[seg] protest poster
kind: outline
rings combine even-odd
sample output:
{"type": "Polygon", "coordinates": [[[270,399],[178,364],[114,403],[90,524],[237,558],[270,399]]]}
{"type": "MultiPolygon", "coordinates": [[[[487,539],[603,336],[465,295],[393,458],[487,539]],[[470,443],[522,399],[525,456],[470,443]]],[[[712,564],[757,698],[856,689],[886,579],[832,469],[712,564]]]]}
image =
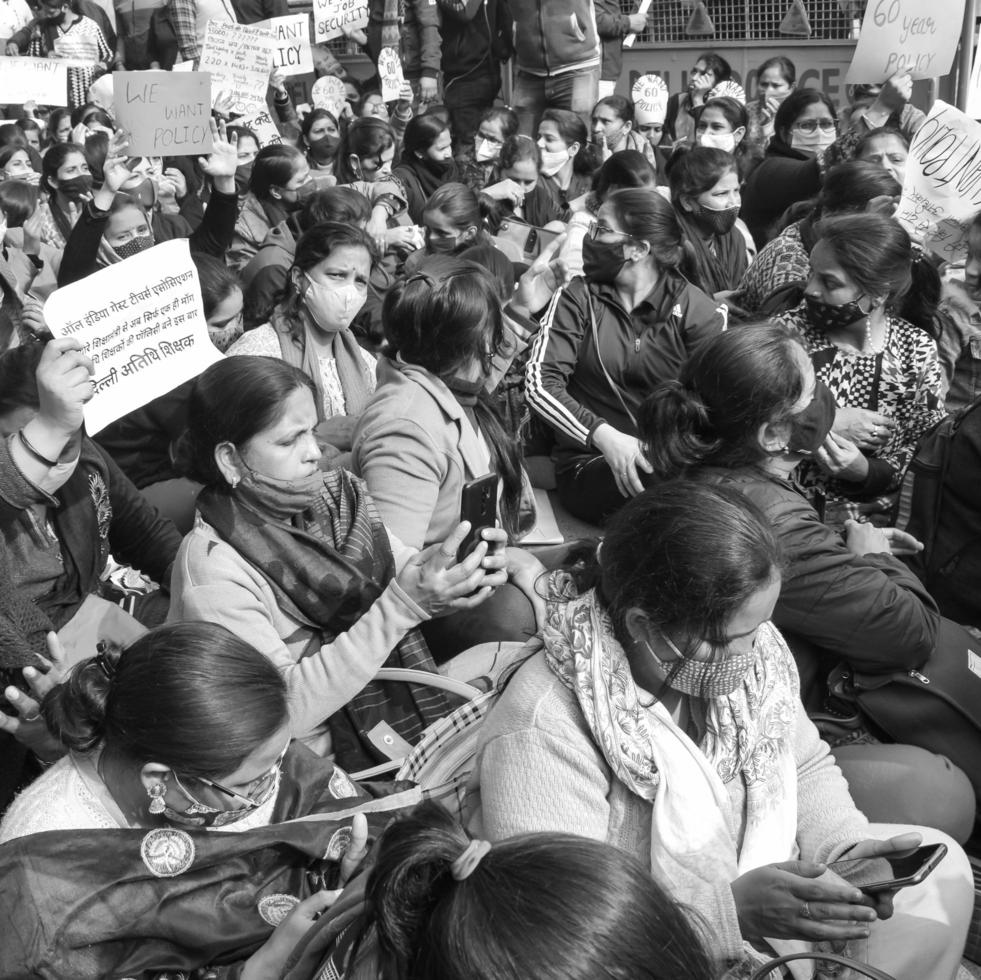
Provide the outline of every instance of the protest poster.
{"type": "Polygon", "coordinates": [[[279,68],[284,75],[289,76],[306,74],[314,72],[314,66],[310,43],[309,29],[310,19],[307,13],[270,18],[256,25],[265,29],[272,35],[275,43],[273,47],[273,68],[279,68]]]}
{"type": "Polygon", "coordinates": [[[13,104],[31,101],[44,105],[67,106],[67,78],[68,64],[63,60],[51,58],[13,57],[0,57],[0,92],[5,103],[13,104]]]}
{"type": "Polygon", "coordinates": [[[194,70],[194,64],[193,60],[188,60],[180,63],[176,63],[171,70],[177,72],[190,72],[194,70]]]}
{"type": "Polygon", "coordinates": [[[212,76],[212,105],[222,102],[227,113],[240,115],[258,111],[265,107],[269,78],[273,64],[273,50],[276,42],[268,31],[257,25],[243,25],[209,20],[199,65],[200,72],[210,72],[212,76]]]}
{"type": "Polygon", "coordinates": [[[663,124],[666,114],[669,95],[667,86],[660,76],[652,72],[639,77],[634,84],[631,90],[631,98],[634,104],[636,113],[648,120],[656,119],[663,124]]]}
{"type": "Polygon", "coordinates": [[[255,135],[260,148],[270,145],[280,144],[284,142],[280,132],[270,115],[267,108],[262,111],[235,119],[235,125],[247,128],[255,135]]]}
{"type": "Polygon", "coordinates": [[[368,23],[368,0],[313,0],[313,15],[315,27],[314,36],[317,43],[344,36],[345,30],[351,31],[366,28],[368,23]]]}
{"type": "Polygon", "coordinates": [[[377,70],[380,79],[382,100],[387,103],[398,99],[400,91],[405,81],[399,56],[395,49],[390,47],[381,48],[378,59],[377,70]]]}
{"type": "Polygon", "coordinates": [[[209,339],[197,272],[190,255],[189,240],[175,238],[98,271],[51,294],[44,307],[44,317],[55,337],[76,336],[95,365],[94,393],[84,410],[87,434],[94,435],[110,423],[199,374],[223,356],[209,339]]]}
{"type": "Polygon", "coordinates": [[[209,74],[200,72],[176,73],[165,71],[113,72],[113,102],[117,123],[129,133],[128,154],[134,156],[172,156],[209,154],[213,147],[210,127],[211,109],[211,79],[209,74]]]}
{"type": "Polygon", "coordinates": [[[339,121],[346,102],[346,90],[343,81],[335,75],[326,75],[316,80],[312,87],[311,98],[314,107],[323,108],[330,112],[339,121]]]}
{"type": "Polygon", "coordinates": [[[975,53],[969,84],[965,111],[967,115],[974,119],[981,119],[981,46],[975,53]]]}
{"type": "Polygon", "coordinates": [[[981,207],[981,125],[953,106],[937,99],[926,120],[914,137],[907,162],[902,195],[895,217],[928,249],[945,260],[953,262],[963,260],[967,253],[967,233],[974,216],[981,207]]]}
{"type": "Polygon", "coordinates": [[[848,84],[881,83],[898,72],[910,73],[914,79],[941,76],[950,72],[960,34],[965,0],[945,0],[941,6],[934,0],[869,0],[852,61],[846,76],[848,84]]]}

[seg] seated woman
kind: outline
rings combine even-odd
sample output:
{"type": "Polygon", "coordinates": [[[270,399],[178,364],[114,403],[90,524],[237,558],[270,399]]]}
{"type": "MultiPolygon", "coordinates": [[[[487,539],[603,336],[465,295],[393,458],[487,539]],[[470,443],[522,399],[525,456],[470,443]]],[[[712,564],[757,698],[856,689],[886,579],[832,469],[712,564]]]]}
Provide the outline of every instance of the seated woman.
{"type": "Polygon", "coordinates": [[[37,188],[17,179],[0,181],[0,247],[1,266],[9,273],[10,284],[19,297],[31,296],[44,300],[57,285],[56,278],[61,259],[61,251],[41,241],[41,218],[37,188]]]}
{"type": "Polygon", "coordinates": [[[307,160],[300,150],[286,143],[262,147],[253,162],[246,196],[236,222],[233,242],[226,254],[226,262],[237,271],[243,268],[257,252],[271,229],[282,222],[291,213],[301,209],[305,201],[316,189],[307,160]]]}
{"type": "Polygon", "coordinates": [[[300,126],[299,148],[305,151],[311,174],[319,179],[321,188],[327,183],[323,178],[334,177],[335,163],[340,143],[340,131],[337,120],[331,112],[324,108],[314,108],[304,117],[300,126]]]}
{"type": "Polygon", "coordinates": [[[732,78],[732,69],[727,61],[714,52],[707,52],[699,56],[688,76],[687,91],[673,94],[668,102],[663,135],[670,146],[681,143],[693,144],[695,136],[695,114],[697,109],[704,104],[712,90],[721,83],[732,78]]]}
{"type": "Polygon", "coordinates": [[[749,316],[782,312],[797,303],[810,273],[809,254],[815,243],[814,226],[820,219],[836,215],[860,212],[891,204],[891,199],[901,192],[901,186],[880,166],[862,161],[848,161],[829,168],[820,192],[809,206],[801,204],[806,213],[786,226],[762,249],[748,269],[736,293],[729,298],[731,302],[749,316]]]}
{"type": "Polygon", "coordinates": [[[487,555],[488,542],[503,541],[504,533],[489,529],[472,554],[460,564],[455,556],[469,526],[462,524],[442,543],[420,553],[388,535],[363,484],[341,468],[321,473],[313,383],[302,371],[280,360],[262,357],[229,357],[207,369],[195,382],[181,454],[186,475],[205,486],[198,498],[199,521],[183,542],[175,567],[170,619],[216,622],[246,637],[281,670],[288,685],[292,731],[322,755],[331,752],[353,770],[381,760],[371,740],[375,723],[384,722],[410,743],[445,710],[443,699],[375,684],[372,679],[382,665],[432,669],[434,663],[417,627],[432,617],[479,605],[505,580],[504,555],[487,555]]]}
{"type": "Polygon", "coordinates": [[[687,245],[683,269],[690,282],[707,293],[721,299],[738,286],[747,268],[747,241],[737,227],[740,205],[739,177],[735,157],[724,149],[697,146],[692,149],[678,148],[669,160],[667,172],[675,214],[687,245]]]}
{"type": "MultiPolygon", "coordinates": [[[[898,557],[915,552],[916,543],[904,532],[851,521],[842,536],[827,526],[794,479],[795,469],[823,446],[833,423],[835,406],[830,392],[817,378],[805,350],[786,327],[769,323],[735,328],[705,344],[683,367],[679,382],[659,386],[643,406],[640,423],[648,457],[658,479],[694,478],[736,490],[761,509],[784,554],[784,571],[772,621],[788,638],[800,671],[803,701],[812,711],[823,712],[829,671],[842,659],[867,674],[920,668],[933,652],[941,618],[921,584],[898,557]]],[[[974,817],[975,798],[965,775],[945,759],[913,746],[844,744],[834,750],[858,807],[872,820],[918,823],[943,829],[961,842],[970,834],[974,817]]],[[[917,741],[912,726],[908,738],[917,741]]]]}
{"type": "Polygon", "coordinates": [[[578,114],[568,110],[556,109],[546,109],[542,115],[538,130],[537,144],[541,154],[540,172],[544,181],[557,196],[562,207],[567,208],[572,201],[588,191],[593,173],[602,162],[601,156],[590,147],[587,127],[578,114]]]}
{"type": "Polygon", "coordinates": [[[269,323],[247,332],[227,350],[230,355],[257,355],[281,358],[304,372],[315,386],[319,436],[339,452],[350,451],[353,428],[375,387],[375,357],[361,347],[349,327],[366,302],[369,280],[376,253],[370,238],[360,229],[336,223],[324,223],[312,226],[297,242],[286,291],[272,312],[269,323]]]}
{"type": "MultiPolygon", "coordinates": [[[[379,365],[379,386],[357,422],[351,468],[364,479],[384,524],[404,544],[420,549],[446,539],[460,519],[462,492],[467,483],[493,472],[501,480],[497,514],[510,543],[516,543],[534,524],[534,500],[512,436],[505,429],[486,391],[494,359],[505,348],[506,332],[496,284],[485,270],[469,262],[440,258],[427,260],[416,273],[392,288],[385,301],[383,318],[388,348],[379,365]]],[[[535,579],[543,569],[539,563],[521,549],[509,548],[506,554],[509,586],[500,588],[481,608],[425,625],[424,632],[443,659],[479,642],[526,640],[537,629],[535,579]]]]}
{"type": "Polygon", "coordinates": [[[767,147],[764,157],[747,179],[743,191],[742,216],[760,250],[773,237],[772,226],[790,205],[815,196],[820,191],[824,153],[837,139],[837,114],[833,103],[823,92],[812,88],[801,88],[789,95],[781,105],[774,120],[774,135],[767,147]]]}
{"type": "MultiPolygon", "coordinates": [[[[104,427],[94,439],[104,449],[162,516],[172,521],[182,535],[189,532],[194,522],[195,502],[200,485],[186,479],[176,469],[174,451],[176,444],[186,427],[188,406],[193,382],[193,378],[104,427]]],[[[242,292],[236,276],[220,259],[195,253],[192,257],[197,269],[204,313],[211,342],[224,353],[242,333],[242,292]]]]}
{"type": "Polygon", "coordinates": [[[677,901],[693,906],[713,929],[715,953],[726,962],[754,960],[764,948],[790,954],[829,941],[901,980],[950,980],[958,969],[974,899],[969,868],[959,844],[938,830],[871,823],[856,807],[838,768],[801,705],[793,657],[770,619],[781,590],[781,553],[765,516],[736,490],[679,481],[658,485],[629,503],[612,520],[598,554],[577,570],[552,574],[543,647],[520,668],[480,729],[470,830],[495,842],[528,832],[566,832],[612,843],[643,861],[677,901]],[[949,853],[932,875],[916,887],[871,899],[826,867],[840,858],[869,859],[913,846],[922,840],[946,842],[949,853]]]}
{"type": "MultiPolygon", "coordinates": [[[[157,243],[148,213],[140,199],[122,190],[133,177],[123,154],[127,140],[124,133],[112,136],[103,169],[103,183],[85,204],[66,244],[58,274],[58,285],[63,286],[77,281],[104,267],[117,263],[152,247],[157,243]]],[[[198,161],[202,171],[213,179],[214,185],[201,225],[189,236],[190,249],[223,258],[232,241],[237,207],[234,178],[237,161],[234,143],[227,141],[217,123],[212,121],[213,150],[209,156],[198,161]]]]}
{"type": "MultiPolygon", "coordinates": [[[[525,835],[496,844],[472,839],[438,804],[426,803],[391,824],[382,835],[365,891],[367,913],[364,918],[359,966],[379,980],[432,977],[442,980],[502,980],[502,976],[540,980],[591,980],[612,976],[627,980],[715,980],[719,972],[701,931],[634,857],[606,844],[566,834],[525,835]],[[404,971],[389,964],[391,950],[398,950],[407,967],[404,971]],[[431,887],[411,888],[408,883],[425,881],[431,887]]],[[[333,945],[324,956],[321,934],[338,931],[333,909],[328,911],[311,929],[295,952],[290,980],[312,980],[340,967],[344,954],[335,958],[333,945]]]]}
{"type": "Polygon", "coordinates": [[[611,95],[599,100],[593,108],[591,117],[593,142],[600,148],[604,160],[608,159],[614,152],[629,150],[641,153],[654,167],[655,159],[650,142],[634,130],[634,107],[632,101],[620,95],[611,95]]]}
{"type": "Polygon", "coordinates": [[[856,146],[854,158],[880,167],[890,173],[901,186],[904,181],[907,161],[909,153],[909,143],[900,131],[887,127],[880,127],[865,134],[856,146]]]}
{"type": "MultiPolygon", "coordinates": [[[[556,431],[556,479],[562,505],[582,521],[598,523],[643,489],[649,468],[641,453],[635,419],[639,406],[654,385],[675,378],[684,360],[701,342],[725,328],[727,312],[680,273],[684,254],[682,234],[670,202],[654,190],[619,190],[608,197],[582,246],[585,280],[576,279],[548,303],[527,366],[526,394],[530,408],[556,431]]],[[[510,304],[522,316],[541,312],[510,304]]]]}
{"type": "Polygon", "coordinates": [[[40,205],[42,226],[41,241],[58,249],[63,249],[80,212],[81,205],[90,197],[93,185],[89,159],[83,147],[66,141],[59,141],[47,150],[43,158],[40,186],[49,196],[40,205]]]}
{"type": "Polygon", "coordinates": [[[0,180],[17,179],[34,186],[40,182],[40,173],[34,169],[28,149],[24,146],[13,144],[0,148],[0,180]]]}
{"type": "Polygon", "coordinates": [[[748,116],[748,136],[751,142],[764,151],[774,135],[774,120],[781,103],[796,89],[796,67],[791,60],[783,56],[775,56],[763,62],[757,72],[757,97],[746,104],[748,116]]]}
{"type": "Polygon", "coordinates": [[[502,106],[491,106],[481,118],[474,141],[474,152],[471,158],[469,154],[460,179],[478,193],[494,181],[496,168],[505,142],[517,134],[519,124],[517,115],[512,109],[502,106]]]}
{"type": "Polygon", "coordinates": [[[861,517],[883,526],[894,523],[900,483],[920,438],[944,416],[944,384],[932,331],[940,290],[939,276],[927,260],[915,262],[909,237],[896,221],[874,213],[824,219],[816,228],[817,241],[810,255],[811,270],[802,305],[778,319],[798,329],[820,379],[828,386],[840,409],[827,443],[797,473],[803,485],[820,489],[826,494],[825,521],[839,529],[847,518],[861,517]]]}
{"type": "Polygon", "coordinates": [[[736,161],[740,180],[744,181],[762,157],[762,150],[748,138],[748,115],[745,106],[735,98],[726,96],[709,99],[696,113],[695,146],[716,148],[731,153],[736,161]]]}
{"type": "Polygon", "coordinates": [[[646,157],[633,150],[622,150],[611,155],[593,174],[591,189],[587,194],[571,203],[570,207],[574,215],[584,212],[591,216],[595,216],[609,194],[621,189],[638,188],[653,189],[659,185],[658,173],[646,157]]]}
{"type": "Polygon", "coordinates": [[[452,155],[452,139],[448,124],[436,115],[428,114],[415,117],[407,124],[399,164],[393,168],[393,174],[401,183],[405,190],[409,217],[414,224],[421,224],[426,203],[435,191],[447,182],[455,182],[458,178],[456,165],[452,155]]]}

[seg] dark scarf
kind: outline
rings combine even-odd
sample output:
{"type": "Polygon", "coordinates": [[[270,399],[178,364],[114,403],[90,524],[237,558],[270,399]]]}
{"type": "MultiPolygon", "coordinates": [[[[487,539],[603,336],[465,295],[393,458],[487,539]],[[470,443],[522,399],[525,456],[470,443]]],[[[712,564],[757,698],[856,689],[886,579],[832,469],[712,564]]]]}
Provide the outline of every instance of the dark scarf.
{"type": "Polygon", "coordinates": [[[422,196],[426,201],[442,184],[458,181],[458,169],[455,162],[444,172],[438,173],[430,166],[427,160],[418,158],[413,154],[406,153],[402,158],[399,164],[399,170],[405,174],[415,178],[419,186],[422,196]]]}
{"type": "Polygon", "coordinates": [[[712,236],[708,239],[703,238],[704,232],[688,213],[677,207],[675,211],[682,230],[682,236],[687,246],[689,279],[710,296],[722,290],[732,290],[738,287],[747,268],[746,240],[735,226],[725,236],[712,236]],[[715,254],[709,248],[714,244],[715,254]]]}
{"type": "MultiPolygon", "coordinates": [[[[329,643],[352,627],[377,600],[396,573],[388,536],[362,483],[342,469],[323,474],[323,491],[309,509],[295,514],[290,525],[272,519],[254,503],[244,483],[232,494],[207,487],[198,497],[198,508],[206,522],[269,581],[279,603],[291,616],[320,630],[320,643],[329,643]]],[[[367,735],[380,722],[386,722],[408,741],[415,744],[425,728],[449,711],[442,693],[400,684],[371,682],[346,706],[328,719],[335,757],[342,766],[353,771],[388,760],[374,748],[367,735]]],[[[436,672],[435,664],[419,630],[413,628],[396,646],[383,665],[436,672]]]]}

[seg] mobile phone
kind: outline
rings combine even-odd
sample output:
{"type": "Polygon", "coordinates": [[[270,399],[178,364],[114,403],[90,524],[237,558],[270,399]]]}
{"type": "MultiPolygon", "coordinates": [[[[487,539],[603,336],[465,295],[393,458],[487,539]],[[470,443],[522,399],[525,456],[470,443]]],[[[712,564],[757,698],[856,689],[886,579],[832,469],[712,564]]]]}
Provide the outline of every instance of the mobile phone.
{"type": "Polygon", "coordinates": [[[482,540],[481,533],[483,529],[496,526],[498,489],[499,477],[492,473],[466,483],[462,489],[461,500],[460,520],[470,522],[471,528],[458,550],[456,562],[462,562],[478,543],[482,540]]]}
{"type": "Polygon", "coordinates": [[[867,894],[900,889],[921,883],[936,867],[947,853],[947,846],[943,843],[920,846],[916,848],[865,859],[845,859],[829,864],[828,868],[867,894]]]}

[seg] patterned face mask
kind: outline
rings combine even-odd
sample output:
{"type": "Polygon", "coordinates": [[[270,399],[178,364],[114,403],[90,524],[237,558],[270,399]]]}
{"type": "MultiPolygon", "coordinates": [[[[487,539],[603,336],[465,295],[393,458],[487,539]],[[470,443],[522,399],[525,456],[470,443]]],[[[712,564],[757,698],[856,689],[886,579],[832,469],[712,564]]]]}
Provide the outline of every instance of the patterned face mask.
{"type": "Polygon", "coordinates": [[[685,655],[663,631],[661,636],[679,659],[672,661],[664,661],[658,658],[650,644],[644,641],[653,660],[666,674],[665,685],[681,693],[704,699],[723,697],[733,693],[741,686],[756,660],[755,644],[745,653],[730,655],[721,660],[699,661],[685,655]]]}

